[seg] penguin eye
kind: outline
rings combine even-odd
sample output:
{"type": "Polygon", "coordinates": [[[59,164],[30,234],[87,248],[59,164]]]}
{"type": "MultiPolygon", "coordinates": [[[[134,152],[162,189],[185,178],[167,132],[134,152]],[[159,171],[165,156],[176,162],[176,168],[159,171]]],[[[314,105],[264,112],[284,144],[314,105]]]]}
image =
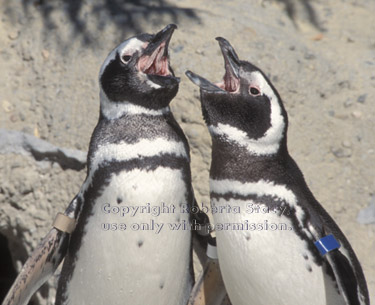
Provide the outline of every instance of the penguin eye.
{"type": "Polygon", "coordinates": [[[259,96],[261,94],[259,89],[257,87],[251,86],[249,90],[250,94],[254,96],[259,96]]]}
{"type": "Polygon", "coordinates": [[[124,54],[121,58],[122,62],[126,64],[131,60],[132,56],[130,55],[124,54]]]}

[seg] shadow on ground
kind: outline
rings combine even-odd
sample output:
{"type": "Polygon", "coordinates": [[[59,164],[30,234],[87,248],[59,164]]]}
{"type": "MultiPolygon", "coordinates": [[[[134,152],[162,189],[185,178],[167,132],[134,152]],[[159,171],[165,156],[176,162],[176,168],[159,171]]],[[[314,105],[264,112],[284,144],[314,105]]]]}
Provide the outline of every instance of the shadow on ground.
{"type": "Polygon", "coordinates": [[[311,4],[312,0],[274,0],[281,3],[282,3],[288,16],[294,23],[296,26],[297,12],[297,7],[302,7],[302,9],[309,22],[317,29],[321,31],[325,31],[324,30],[320,23],[318,19],[318,17],[312,5],[311,4]]]}
{"type": "MultiPolygon", "coordinates": [[[[23,19],[22,24],[26,26],[33,21],[29,16],[35,16],[34,10],[36,10],[43,22],[43,33],[46,39],[55,39],[60,46],[64,49],[68,48],[72,40],[80,39],[84,45],[92,45],[96,43],[100,34],[109,26],[114,25],[118,30],[118,37],[121,39],[135,33],[143,32],[142,24],[146,22],[150,23],[154,26],[159,27],[168,23],[178,23],[180,18],[188,18],[200,22],[199,17],[193,9],[187,8],[180,8],[171,4],[165,0],[59,0],[22,0],[22,9],[14,5],[13,0],[6,0],[3,7],[12,22],[19,22],[19,19],[23,19]],[[62,30],[59,18],[66,20],[73,28],[71,35],[68,39],[61,35],[62,30]]],[[[319,22],[317,15],[311,3],[312,0],[272,0],[283,4],[285,8],[286,13],[297,27],[296,19],[299,17],[298,10],[302,11],[303,14],[314,27],[322,31],[324,30],[319,22]]]]}
{"type": "MultiPolygon", "coordinates": [[[[66,0],[62,1],[54,0],[22,0],[23,11],[22,13],[27,23],[31,21],[29,16],[34,15],[30,11],[35,9],[39,13],[44,25],[44,34],[50,38],[54,37],[61,46],[69,45],[69,41],[63,41],[59,34],[58,20],[56,20],[56,12],[60,11],[73,28],[73,35],[72,39],[81,39],[84,45],[95,44],[98,33],[103,32],[110,25],[114,24],[118,30],[118,36],[122,38],[134,33],[139,33],[144,30],[141,25],[146,22],[138,22],[141,20],[152,23],[158,26],[167,22],[177,23],[182,16],[200,21],[193,9],[185,8],[179,8],[168,3],[164,0],[92,0],[88,1],[78,0],[66,0]],[[89,21],[95,26],[89,26],[89,21]]],[[[5,4],[5,9],[9,12],[10,20],[15,23],[21,12],[15,12],[14,6],[11,0],[7,0],[5,4]]]]}

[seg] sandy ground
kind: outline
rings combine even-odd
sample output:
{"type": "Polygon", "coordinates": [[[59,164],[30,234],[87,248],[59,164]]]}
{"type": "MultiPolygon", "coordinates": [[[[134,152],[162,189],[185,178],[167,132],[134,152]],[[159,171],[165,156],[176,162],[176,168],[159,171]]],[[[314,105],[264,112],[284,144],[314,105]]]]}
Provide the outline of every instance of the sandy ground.
{"type": "MultiPolygon", "coordinates": [[[[282,97],[289,115],[289,150],[303,171],[308,184],[317,198],[337,222],[351,243],[363,267],[372,300],[375,296],[375,223],[362,224],[357,221],[359,211],[369,206],[375,195],[375,34],[375,2],[371,0],[304,1],[300,0],[209,1],[185,0],[166,2],[162,0],[123,5],[119,2],[90,1],[59,3],[55,1],[25,1],[23,5],[11,0],[2,2],[0,29],[0,128],[21,131],[45,140],[56,146],[86,151],[92,131],[97,121],[99,105],[97,77],[100,66],[109,51],[125,38],[139,32],[155,32],[172,21],[179,26],[171,43],[171,59],[175,73],[181,77],[180,91],[171,106],[191,144],[193,181],[198,202],[208,203],[208,170],[210,162],[210,138],[202,120],[197,89],[183,74],[189,68],[215,82],[223,76],[223,62],[215,37],[220,36],[227,38],[237,50],[239,56],[259,66],[270,78],[282,97]]],[[[63,169],[58,162],[36,161],[34,156],[2,152],[0,156],[0,233],[7,238],[15,266],[18,271],[28,255],[48,230],[56,213],[63,210],[78,190],[85,176],[85,170],[63,169]]],[[[34,300],[35,304],[51,304],[53,296],[46,286],[34,300]]],[[[3,246],[0,251],[8,250],[3,246]]]]}

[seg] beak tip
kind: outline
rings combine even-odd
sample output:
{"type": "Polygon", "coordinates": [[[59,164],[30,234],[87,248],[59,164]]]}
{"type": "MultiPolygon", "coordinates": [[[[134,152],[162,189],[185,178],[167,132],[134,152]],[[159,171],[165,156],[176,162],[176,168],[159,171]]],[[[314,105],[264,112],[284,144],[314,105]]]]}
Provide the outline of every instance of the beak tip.
{"type": "Polygon", "coordinates": [[[199,86],[200,85],[200,81],[198,76],[196,74],[189,70],[185,71],[185,74],[189,79],[191,81],[195,84],[199,86]]]}
{"type": "Polygon", "coordinates": [[[168,26],[165,28],[170,29],[176,30],[178,28],[176,24],[170,23],[172,24],[166,25],[168,26]]]}
{"type": "Polygon", "coordinates": [[[229,44],[229,43],[225,38],[221,37],[216,37],[215,39],[219,42],[220,46],[230,45],[229,44]]]}
{"type": "Polygon", "coordinates": [[[188,70],[185,72],[185,74],[193,83],[194,81],[194,77],[195,75],[192,71],[188,70]]]}

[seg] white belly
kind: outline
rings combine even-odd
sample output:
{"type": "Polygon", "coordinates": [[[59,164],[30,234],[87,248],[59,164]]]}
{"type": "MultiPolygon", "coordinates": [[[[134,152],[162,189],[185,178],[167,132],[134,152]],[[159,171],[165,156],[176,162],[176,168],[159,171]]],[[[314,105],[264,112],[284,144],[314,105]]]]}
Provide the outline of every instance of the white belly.
{"type": "MultiPolygon", "coordinates": [[[[246,213],[246,207],[249,201],[216,199],[212,199],[212,203],[218,206],[240,206],[242,214],[235,214],[231,212],[215,213],[214,217],[215,225],[227,223],[252,223],[261,224],[263,228],[250,226],[250,230],[233,230],[233,228],[216,232],[220,266],[225,284],[230,298],[233,305],[294,305],[307,304],[311,305],[342,304],[340,300],[331,301],[331,297],[336,293],[332,290],[332,283],[323,275],[322,268],[314,263],[306,247],[306,242],[302,240],[293,232],[290,220],[286,217],[273,212],[258,212],[246,213]],[[330,282],[326,290],[325,283],[330,282]],[[282,223],[286,225],[286,230],[280,230],[285,227],[282,223]],[[266,220],[268,229],[266,230],[266,220]]],[[[261,209],[266,206],[258,204],[261,209]]],[[[257,202],[252,202],[257,206],[257,202]]]]}
{"type": "Polygon", "coordinates": [[[155,304],[172,305],[185,304],[189,295],[191,287],[190,269],[190,259],[191,231],[181,229],[173,231],[168,227],[168,223],[189,223],[189,213],[180,213],[180,204],[186,204],[186,196],[187,190],[180,171],[167,168],[159,168],[153,171],[134,170],[114,175],[109,185],[95,203],[93,213],[85,227],[85,234],[81,244],[72,278],[67,287],[67,303],[84,305],[101,304],[116,304],[148,305],[155,304]],[[121,216],[113,207],[129,207],[146,206],[149,202],[150,206],[161,206],[163,202],[166,206],[175,205],[175,211],[154,216],[144,210],[144,214],[138,212],[133,216],[129,215],[121,216]],[[103,210],[103,206],[109,203],[112,209],[103,210]],[[103,224],[111,224],[111,229],[107,230],[108,226],[104,228],[103,224]],[[122,198],[122,202],[118,203],[118,198],[122,198]],[[115,228],[112,224],[117,224],[117,230],[115,228]]]}

